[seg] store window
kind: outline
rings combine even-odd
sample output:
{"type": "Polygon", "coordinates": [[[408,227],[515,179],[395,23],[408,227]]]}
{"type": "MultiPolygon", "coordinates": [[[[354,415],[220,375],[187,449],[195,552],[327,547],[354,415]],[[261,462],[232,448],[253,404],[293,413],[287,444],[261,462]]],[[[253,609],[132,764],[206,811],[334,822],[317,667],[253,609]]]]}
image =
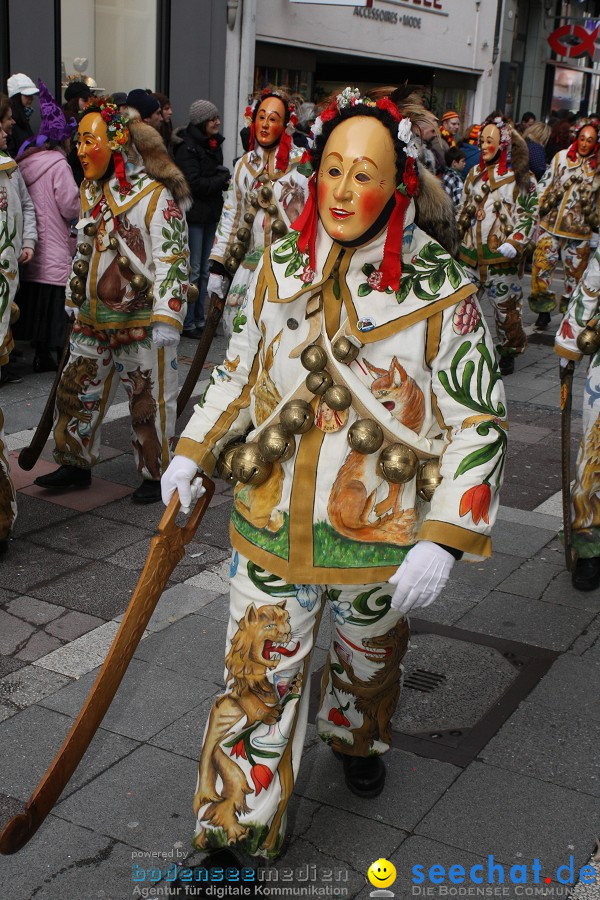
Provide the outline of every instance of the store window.
{"type": "Polygon", "coordinates": [[[61,50],[63,91],[70,80],[83,80],[107,93],[130,90],[137,87],[155,89],[156,75],[156,50],[157,0],[61,0],[61,50]]]}

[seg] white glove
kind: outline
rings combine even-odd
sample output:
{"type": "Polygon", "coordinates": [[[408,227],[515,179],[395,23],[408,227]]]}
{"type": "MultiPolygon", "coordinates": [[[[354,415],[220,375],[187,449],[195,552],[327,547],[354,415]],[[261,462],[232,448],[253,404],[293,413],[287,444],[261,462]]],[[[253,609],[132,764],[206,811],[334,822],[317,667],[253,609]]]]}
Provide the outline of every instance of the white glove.
{"type": "Polygon", "coordinates": [[[437,544],[429,541],[419,541],[408,553],[395,574],[387,581],[396,587],[391,602],[392,607],[406,615],[411,608],[420,608],[428,606],[437,598],[447,582],[455,560],[452,555],[437,544]]]}
{"type": "Polygon", "coordinates": [[[207,287],[207,292],[209,296],[214,293],[223,300],[227,294],[230,282],[222,275],[211,273],[208,280],[207,287]]]}
{"type": "Polygon", "coordinates": [[[205,493],[205,489],[198,475],[198,467],[194,461],[182,455],[175,455],[161,478],[161,494],[164,505],[168,504],[175,490],[178,490],[182,512],[188,513],[193,503],[205,493]]]}
{"type": "Polygon", "coordinates": [[[78,308],[65,305],[64,309],[68,317],[74,321],[76,321],[78,316],[78,308]]]}
{"type": "Polygon", "coordinates": [[[559,360],[559,364],[561,368],[565,368],[567,367],[570,360],[566,358],[560,356],[559,360]]]}
{"type": "Polygon", "coordinates": [[[180,333],[174,326],[161,322],[155,322],[152,326],[152,338],[153,342],[157,348],[168,346],[177,346],[180,340],[180,333]]]}
{"type": "Polygon", "coordinates": [[[509,243],[505,242],[498,248],[499,252],[507,259],[514,259],[517,255],[517,250],[514,246],[509,243]]]}
{"type": "Polygon", "coordinates": [[[591,250],[595,250],[598,246],[600,241],[600,236],[597,232],[593,232],[589,242],[589,246],[591,250]]]}

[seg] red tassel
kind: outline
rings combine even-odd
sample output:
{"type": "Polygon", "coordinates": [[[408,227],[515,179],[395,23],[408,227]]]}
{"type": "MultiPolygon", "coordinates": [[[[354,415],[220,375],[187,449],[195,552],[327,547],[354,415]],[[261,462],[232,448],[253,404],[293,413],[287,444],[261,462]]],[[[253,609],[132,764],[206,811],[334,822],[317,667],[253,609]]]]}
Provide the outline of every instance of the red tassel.
{"type": "Polygon", "coordinates": [[[119,191],[122,194],[128,194],[131,190],[131,184],[127,181],[125,171],[125,165],[123,157],[120,152],[117,151],[113,153],[113,158],[115,173],[118,180],[120,188],[119,191]]]}
{"type": "Polygon", "coordinates": [[[291,136],[284,130],[281,136],[275,162],[276,169],[282,172],[286,172],[288,165],[291,146],[291,136]]]}
{"type": "Polygon", "coordinates": [[[254,150],[255,144],[255,124],[253,120],[250,125],[250,134],[248,146],[248,150],[250,151],[254,150]]]}
{"type": "Polygon", "coordinates": [[[486,164],[483,156],[483,152],[484,151],[480,150],[479,164],[479,168],[480,172],[484,170],[486,166],[486,164]]]}
{"type": "Polygon", "coordinates": [[[569,148],[567,152],[567,158],[572,162],[576,162],[578,154],[577,151],[577,141],[574,141],[569,148]]]}
{"type": "Polygon", "coordinates": [[[308,185],[308,198],[301,214],[292,224],[292,228],[300,232],[298,240],[298,248],[302,253],[309,252],[309,264],[311,269],[316,270],[316,251],[315,247],[318,216],[318,210],[316,192],[316,183],[317,173],[314,173],[309,180],[308,185]]]}
{"type": "Polygon", "coordinates": [[[501,176],[505,175],[507,171],[507,149],[505,146],[501,151],[499,160],[498,165],[498,174],[501,176]]]}
{"type": "Polygon", "coordinates": [[[395,205],[389,220],[382,262],[379,271],[382,277],[376,290],[383,291],[390,286],[395,293],[399,290],[401,273],[401,261],[403,234],[403,226],[405,213],[410,202],[410,198],[396,189],[395,194],[395,205]]]}

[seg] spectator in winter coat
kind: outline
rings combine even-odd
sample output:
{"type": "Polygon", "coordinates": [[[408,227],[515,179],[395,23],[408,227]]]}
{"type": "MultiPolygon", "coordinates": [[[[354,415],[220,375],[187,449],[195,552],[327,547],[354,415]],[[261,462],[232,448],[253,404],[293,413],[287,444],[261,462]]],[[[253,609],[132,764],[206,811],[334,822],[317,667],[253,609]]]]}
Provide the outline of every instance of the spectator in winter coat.
{"type": "Polygon", "coordinates": [[[526,130],[523,135],[527,143],[529,151],[529,166],[538,181],[542,178],[547,166],[545,148],[551,133],[551,127],[542,122],[533,122],[526,130]]]}
{"type": "Polygon", "coordinates": [[[465,154],[466,159],[464,168],[461,173],[461,177],[465,180],[471,168],[480,163],[480,153],[479,138],[481,126],[478,123],[469,127],[464,133],[460,148],[465,154]]]}
{"type": "Polygon", "coordinates": [[[15,158],[23,142],[33,136],[33,132],[29,122],[30,117],[33,111],[32,105],[34,95],[38,93],[38,89],[30,78],[24,74],[18,73],[7,79],[7,90],[8,96],[11,101],[12,115],[14,122],[12,129],[8,136],[7,149],[10,155],[15,158]]]}
{"type": "Polygon", "coordinates": [[[461,174],[465,166],[466,157],[464,151],[456,147],[451,147],[446,151],[445,156],[446,167],[442,176],[442,186],[451,198],[454,204],[455,208],[460,204],[463,188],[463,182],[461,174]]]}
{"type": "Polygon", "coordinates": [[[71,237],[71,221],[77,218],[79,213],[79,192],[66,157],[66,149],[75,125],[74,121],[67,122],[63,113],[44,83],[39,80],[42,117],[40,131],[37,136],[22,147],[18,157],[19,166],[35,207],[38,226],[38,241],[36,254],[31,263],[24,269],[18,303],[22,315],[15,327],[16,337],[32,341],[35,351],[33,367],[35,372],[53,371],[57,370],[57,355],[64,342],[66,320],[65,307],[65,287],[70,274],[75,241],[71,237]]]}
{"type": "Polygon", "coordinates": [[[194,338],[200,337],[200,330],[205,325],[204,309],[209,271],[209,257],[223,205],[223,193],[230,178],[230,172],[223,164],[222,144],[225,138],[219,133],[220,119],[216,106],[209,100],[200,99],[193,102],[190,108],[188,125],[174,130],[172,142],[175,161],[187,179],[193,198],[193,205],[187,213],[189,236],[191,275],[190,281],[198,287],[199,295],[195,304],[188,301],[188,309],[183,328],[183,335],[194,338]]]}
{"type": "Polygon", "coordinates": [[[161,92],[153,92],[151,96],[160,103],[160,109],[162,120],[158,129],[162,137],[168,151],[171,152],[172,135],[173,131],[172,118],[173,111],[169,97],[161,92]]]}

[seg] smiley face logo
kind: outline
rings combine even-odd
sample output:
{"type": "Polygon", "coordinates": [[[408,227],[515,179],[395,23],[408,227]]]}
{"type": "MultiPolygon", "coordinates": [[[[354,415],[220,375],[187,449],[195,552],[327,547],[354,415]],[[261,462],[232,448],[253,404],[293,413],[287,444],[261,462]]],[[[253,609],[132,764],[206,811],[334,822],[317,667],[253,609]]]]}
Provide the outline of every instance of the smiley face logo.
{"type": "Polygon", "coordinates": [[[390,861],[380,858],[371,864],[368,870],[367,875],[369,880],[372,885],[378,888],[386,888],[393,884],[397,875],[395,867],[390,861]]]}

